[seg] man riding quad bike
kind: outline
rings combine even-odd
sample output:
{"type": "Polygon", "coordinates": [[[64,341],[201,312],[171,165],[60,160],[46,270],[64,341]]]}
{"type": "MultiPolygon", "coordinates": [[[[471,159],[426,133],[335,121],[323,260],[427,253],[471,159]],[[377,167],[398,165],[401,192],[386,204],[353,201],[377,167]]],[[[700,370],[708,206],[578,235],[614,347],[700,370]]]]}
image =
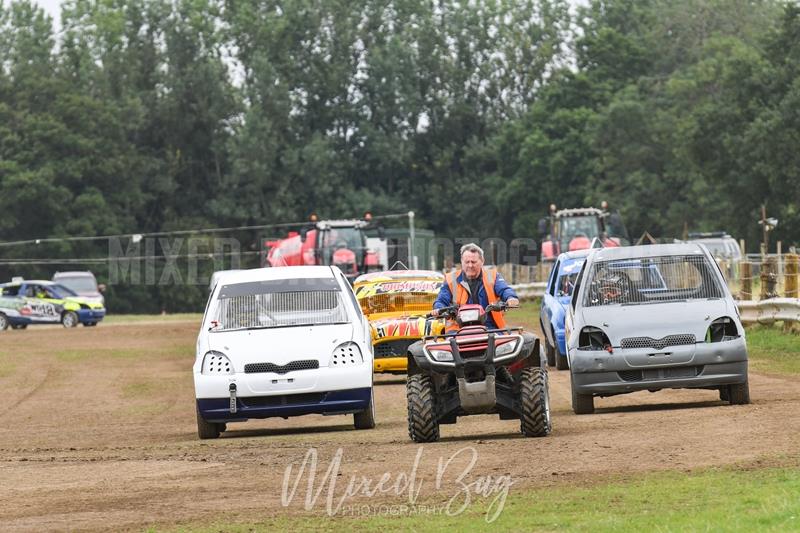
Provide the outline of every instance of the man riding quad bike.
{"type": "Polygon", "coordinates": [[[462,250],[462,264],[465,272],[455,271],[448,276],[431,316],[447,319],[446,333],[428,336],[409,346],[408,363],[407,397],[409,437],[416,442],[432,442],[440,439],[439,425],[455,423],[458,417],[476,414],[498,414],[501,419],[519,419],[521,431],[527,437],[547,436],[551,430],[547,376],[545,362],[541,356],[537,337],[518,328],[506,328],[502,313],[511,306],[517,307],[517,297],[496,272],[483,269],[482,251],[476,245],[466,245],[462,250]],[[441,307],[442,302],[452,304],[441,307]]]}

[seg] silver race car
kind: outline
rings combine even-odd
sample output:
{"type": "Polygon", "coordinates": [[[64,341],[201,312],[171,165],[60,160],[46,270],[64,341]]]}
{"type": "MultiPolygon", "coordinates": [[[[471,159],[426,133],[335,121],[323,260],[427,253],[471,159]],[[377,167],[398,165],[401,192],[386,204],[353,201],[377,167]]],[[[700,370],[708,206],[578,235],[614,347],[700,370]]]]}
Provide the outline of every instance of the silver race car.
{"type": "Polygon", "coordinates": [[[689,243],[599,249],[592,252],[583,266],[567,312],[566,327],[573,409],[577,415],[594,412],[594,398],[644,390],[655,391],[666,388],[701,388],[718,390],[722,400],[735,404],[749,404],[748,361],[744,330],[735,304],[717,264],[703,244],[689,243]]]}

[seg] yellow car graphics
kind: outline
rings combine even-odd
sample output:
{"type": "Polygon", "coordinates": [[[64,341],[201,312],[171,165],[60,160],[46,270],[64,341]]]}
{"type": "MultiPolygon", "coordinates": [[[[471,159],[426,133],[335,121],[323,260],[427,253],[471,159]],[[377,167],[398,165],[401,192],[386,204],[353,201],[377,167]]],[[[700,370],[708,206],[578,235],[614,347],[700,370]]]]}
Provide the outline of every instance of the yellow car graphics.
{"type": "Polygon", "coordinates": [[[374,372],[379,373],[405,373],[407,369],[407,352],[410,345],[425,336],[438,334],[444,332],[444,323],[441,319],[425,318],[430,311],[444,281],[444,276],[436,271],[411,270],[409,271],[388,271],[367,274],[359,277],[354,284],[355,293],[364,313],[370,322],[374,354],[374,372]]]}

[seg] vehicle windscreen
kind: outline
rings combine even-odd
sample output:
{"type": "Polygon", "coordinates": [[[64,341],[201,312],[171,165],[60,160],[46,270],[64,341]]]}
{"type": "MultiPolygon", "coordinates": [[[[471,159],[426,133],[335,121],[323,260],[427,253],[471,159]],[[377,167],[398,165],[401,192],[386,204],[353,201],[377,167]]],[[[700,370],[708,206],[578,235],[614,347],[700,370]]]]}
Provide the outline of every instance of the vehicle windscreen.
{"type": "Polygon", "coordinates": [[[57,283],[66,287],[75,293],[86,292],[98,292],[96,282],[93,278],[86,276],[81,276],[79,277],[61,277],[57,278],[57,283]]]}
{"type": "Polygon", "coordinates": [[[252,282],[223,285],[218,293],[218,303],[214,318],[218,325],[212,331],[221,331],[241,329],[290,327],[296,326],[336,324],[349,322],[342,293],[337,282],[331,278],[311,278],[303,279],[252,282]]]}
{"type": "Polygon", "coordinates": [[[584,303],[586,307],[618,304],[629,305],[716,298],[723,298],[723,291],[714,270],[714,266],[703,256],[668,256],[606,261],[594,263],[587,279],[584,303]]]}
{"type": "Polygon", "coordinates": [[[601,229],[597,217],[593,216],[576,216],[563,218],[560,222],[561,226],[561,249],[565,251],[569,249],[569,244],[575,237],[584,237],[590,240],[600,236],[601,229]]]}
{"type": "Polygon", "coordinates": [[[356,264],[361,264],[366,247],[366,241],[364,233],[359,228],[345,227],[334,227],[321,232],[320,250],[323,260],[323,264],[333,264],[333,254],[339,250],[350,250],[356,255],[356,264]]]}
{"type": "Polygon", "coordinates": [[[52,289],[62,297],[75,297],[79,295],[72,290],[65,286],[60,284],[56,284],[52,286],[52,289]]]}

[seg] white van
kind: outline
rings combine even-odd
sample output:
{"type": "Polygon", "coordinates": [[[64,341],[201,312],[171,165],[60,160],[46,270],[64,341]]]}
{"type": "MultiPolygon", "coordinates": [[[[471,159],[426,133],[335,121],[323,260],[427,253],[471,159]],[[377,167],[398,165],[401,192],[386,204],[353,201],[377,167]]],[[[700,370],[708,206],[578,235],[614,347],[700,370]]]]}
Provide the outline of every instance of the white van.
{"type": "Polygon", "coordinates": [[[293,267],[267,268],[221,273],[210,295],[197,342],[196,360],[193,368],[196,398],[198,435],[202,439],[218,437],[228,423],[258,418],[298,416],[308,414],[353,414],[356,429],[371,429],[375,426],[372,381],[373,354],[369,326],[345,277],[336,266],[297,266],[293,267]]]}

